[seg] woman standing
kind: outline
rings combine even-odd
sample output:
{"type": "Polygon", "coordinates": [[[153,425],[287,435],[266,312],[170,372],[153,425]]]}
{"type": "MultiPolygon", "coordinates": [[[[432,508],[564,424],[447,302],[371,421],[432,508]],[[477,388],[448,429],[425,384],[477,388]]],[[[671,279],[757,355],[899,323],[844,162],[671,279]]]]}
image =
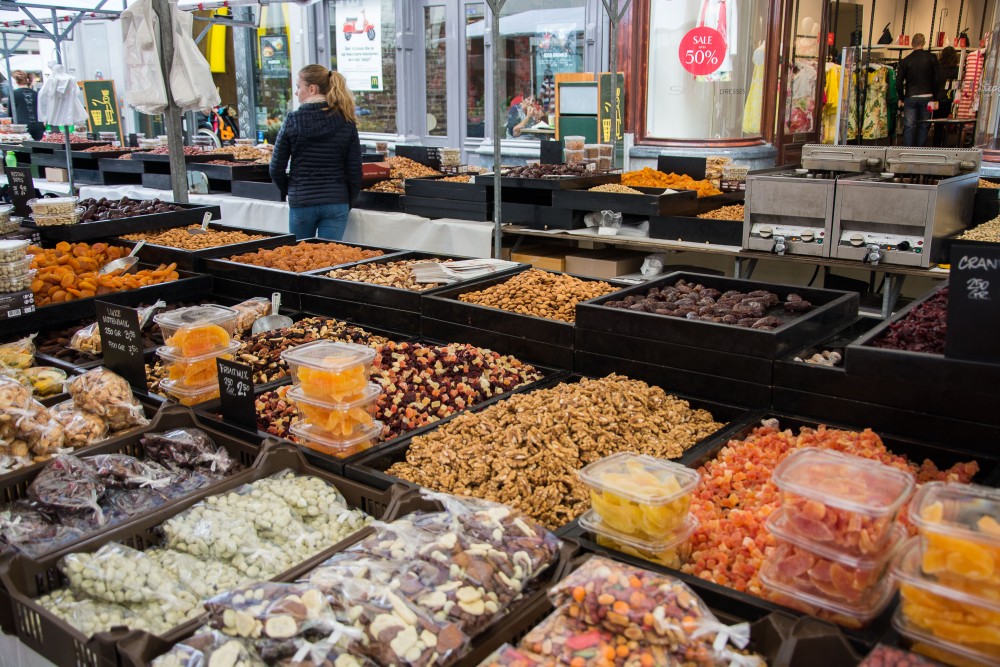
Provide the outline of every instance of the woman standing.
{"type": "Polygon", "coordinates": [[[16,86],[12,94],[12,102],[15,120],[19,124],[26,124],[28,132],[35,141],[39,141],[44,134],[45,127],[43,123],[38,122],[38,94],[31,86],[31,75],[21,70],[17,70],[11,75],[16,86]]]}
{"type": "Polygon", "coordinates": [[[319,65],[309,65],[299,72],[295,93],[301,106],[287,116],[278,134],[270,165],[271,179],[288,198],[290,231],[300,240],[317,236],[332,240],[342,240],[350,209],[360,190],[362,176],[361,153],[353,97],[342,75],[319,65]]]}
{"type": "MultiPolygon", "coordinates": [[[[939,55],[939,60],[941,71],[941,78],[942,84],[941,89],[936,97],[939,104],[938,109],[933,112],[933,119],[949,118],[951,115],[955,93],[958,83],[960,55],[954,47],[946,46],[939,55]]],[[[943,146],[946,134],[943,126],[936,126],[934,131],[935,135],[933,145],[937,147],[943,146]]]]}

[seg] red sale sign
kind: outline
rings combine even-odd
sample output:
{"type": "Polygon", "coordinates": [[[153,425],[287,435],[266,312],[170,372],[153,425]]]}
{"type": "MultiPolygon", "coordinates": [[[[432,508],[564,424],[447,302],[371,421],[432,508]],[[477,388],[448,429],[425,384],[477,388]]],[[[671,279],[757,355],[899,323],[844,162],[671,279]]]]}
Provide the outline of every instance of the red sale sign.
{"type": "Polygon", "coordinates": [[[702,26],[694,28],[685,34],[680,41],[679,52],[680,61],[685,70],[695,75],[706,75],[711,74],[720,68],[724,59],[727,46],[723,37],[719,31],[712,28],[702,26]]]}

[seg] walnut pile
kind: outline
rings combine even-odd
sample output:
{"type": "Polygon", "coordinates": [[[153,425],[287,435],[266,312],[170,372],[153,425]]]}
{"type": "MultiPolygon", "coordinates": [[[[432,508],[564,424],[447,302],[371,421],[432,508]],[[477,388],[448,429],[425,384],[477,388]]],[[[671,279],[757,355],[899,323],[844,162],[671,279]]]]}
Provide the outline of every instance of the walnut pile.
{"type": "Polygon", "coordinates": [[[577,470],[619,450],[637,452],[663,458],[676,458],[693,445],[723,427],[707,410],[693,410],[687,402],[667,394],[660,388],[615,374],[604,378],[582,380],[511,397],[479,412],[462,415],[432,432],[412,439],[405,462],[395,463],[387,473],[438,491],[482,498],[506,504],[525,513],[551,529],[565,525],[589,508],[589,488],[578,479],[577,470]]]}

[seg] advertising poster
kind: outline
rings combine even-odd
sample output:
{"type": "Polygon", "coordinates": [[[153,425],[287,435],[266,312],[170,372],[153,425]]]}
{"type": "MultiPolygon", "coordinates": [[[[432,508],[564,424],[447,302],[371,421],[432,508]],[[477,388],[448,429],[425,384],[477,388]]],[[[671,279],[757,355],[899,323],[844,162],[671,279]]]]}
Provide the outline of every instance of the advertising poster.
{"type": "Polygon", "coordinates": [[[350,89],[355,92],[376,91],[383,91],[382,60],[382,47],[381,0],[337,0],[336,5],[337,34],[336,39],[337,71],[344,76],[350,89]]]}

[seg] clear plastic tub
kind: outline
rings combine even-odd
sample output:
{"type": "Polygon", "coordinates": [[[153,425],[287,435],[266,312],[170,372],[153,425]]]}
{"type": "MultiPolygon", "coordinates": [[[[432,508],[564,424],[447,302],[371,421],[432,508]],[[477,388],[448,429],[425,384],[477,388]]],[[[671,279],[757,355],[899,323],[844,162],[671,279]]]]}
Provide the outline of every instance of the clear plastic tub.
{"type": "Polygon", "coordinates": [[[598,156],[600,157],[613,158],[613,144],[598,144],[598,156]]]}
{"type": "Polygon", "coordinates": [[[564,151],[564,163],[569,164],[580,163],[584,161],[585,153],[583,150],[570,150],[568,149],[564,151]]]}
{"type": "Polygon", "coordinates": [[[288,399],[295,403],[303,421],[319,429],[325,433],[342,437],[350,437],[357,433],[368,430],[373,426],[376,409],[376,403],[382,391],[381,386],[370,382],[365,388],[360,399],[344,403],[332,404],[310,398],[304,394],[301,386],[293,387],[287,394],[288,399]]]}
{"type": "Polygon", "coordinates": [[[226,348],[200,355],[191,357],[176,354],[174,348],[164,347],[158,348],[156,352],[168,367],[168,377],[174,386],[186,389],[201,389],[208,386],[218,384],[218,373],[216,360],[220,358],[227,360],[232,360],[233,356],[240,347],[240,342],[232,341],[226,348]]]}
{"type": "Polygon", "coordinates": [[[700,478],[697,472],[682,465],[645,455],[622,452],[608,456],[585,467],[578,472],[580,479],[590,487],[591,505],[604,523],[613,529],[641,540],[663,540],[674,534],[684,522],[689,511],[692,494],[700,478]]]}
{"type": "Polygon", "coordinates": [[[461,150],[456,148],[442,148],[440,152],[441,158],[441,166],[456,167],[461,164],[461,150]]]}
{"type": "Polygon", "coordinates": [[[191,406],[219,398],[220,391],[217,383],[205,387],[193,389],[187,388],[180,386],[168,379],[163,379],[160,383],[160,387],[165,393],[173,398],[182,405],[191,406]]]}
{"type": "Polygon", "coordinates": [[[10,223],[11,217],[14,207],[12,204],[0,204],[0,225],[6,224],[10,223]]]}
{"type": "Polygon", "coordinates": [[[0,219],[0,235],[10,234],[18,232],[23,220],[23,218],[15,216],[9,216],[6,221],[0,219]]]}
{"type": "Polygon", "coordinates": [[[564,148],[568,151],[583,151],[585,148],[586,137],[581,135],[570,135],[565,137],[564,142],[564,148]]]}
{"type": "Polygon", "coordinates": [[[611,170],[612,166],[612,158],[609,156],[602,156],[597,159],[596,163],[596,168],[600,171],[607,171],[611,170]]]}
{"type": "Polygon", "coordinates": [[[37,226],[61,226],[77,224],[86,209],[78,207],[69,211],[51,214],[33,213],[31,217],[34,222],[37,226]]]}
{"type": "Polygon", "coordinates": [[[588,159],[597,159],[600,155],[600,144],[585,144],[584,148],[585,152],[585,157],[588,159]]]}
{"type": "Polygon", "coordinates": [[[0,279],[22,276],[26,274],[30,269],[32,258],[23,256],[13,261],[0,263],[0,279]]]}
{"type": "Polygon", "coordinates": [[[789,524],[782,509],[769,516],[766,527],[776,539],[776,547],[767,560],[774,565],[772,571],[774,579],[787,587],[839,603],[855,605],[864,604],[869,591],[876,590],[879,582],[886,574],[894,554],[906,538],[906,532],[902,525],[896,524],[884,551],[876,556],[856,558],[846,555],[834,547],[803,539],[789,524]]]}
{"type": "Polygon", "coordinates": [[[581,526],[594,534],[595,540],[599,545],[667,567],[677,569],[685,562],[690,554],[689,540],[691,535],[698,526],[697,518],[690,514],[673,534],[661,540],[642,540],[616,530],[601,519],[601,517],[592,509],[584,513],[579,520],[581,526]]]}
{"type": "Polygon", "coordinates": [[[326,433],[312,425],[300,421],[291,424],[290,429],[300,445],[321,453],[340,458],[344,458],[368,450],[376,444],[384,428],[382,422],[375,421],[370,429],[366,429],[346,438],[337,437],[326,433]]]}
{"type": "Polygon", "coordinates": [[[921,563],[923,573],[935,576],[951,587],[971,591],[983,591],[1000,600],[1000,490],[974,485],[933,482],[922,486],[915,496],[909,508],[910,521],[920,532],[922,539],[921,563]]]}
{"type": "Polygon", "coordinates": [[[1,125],[3,133],[16,133],[18,134],[27,132],[27,124],[12,124],[1,125]]]}
{"type": "MultiPolygon", "coordinates": [[[[27,240],[12,239],[14,240],[0,240],[0,263],[11,263],[21,261],[27,258],[26,252],[31,243],[27,240]]],[[[30,266],[30,258],[28,262],[30,266]]]]}
{"type": "Polygon", "coordinates": [[[901,609],[897,608],[892,620],[893,627],[903,638],[909,642],[909,649],[914,653],[936,660],[935,666],[941,663],[958,667],[995,667],[998,663],[996,658],[952,643],[943,641],[908,622],[901,609]]]}
{"type": "Polygon", "coordinates": [[[193,306],[157,314],[153,319],[160,327],[167,346],[175,349],[172,353],[179,356],[197,356],[227,347],[230,343],[239,313],[235,309],[213,304],[198,306],[193,306]]]}
{"type": "Polygon", "coordinates": [[[990,664],[1000,664],[1000,601],[949,587],[933,576],[924,574],[921,570],[920,541],[914,538],[904,546],[893,564],[893,573],[899,582],[901,599],[897,617],[898,626],[904,634],[919,633],[958,650],[981,656],[990,664]]]}
{"type": "Polygon", "coordinates": [[[281,352],[281,358],[287,363],[294,383],[301,386],[305,397],[329,403],[343,403],[353,401],[362,397],[367,386],[371,366],[376,354],[373,348],[361,345],[326,341],[316,341],[281,352]]]}
{"type": "Polygon", "coordinates": [[[78,196],[63,196],[62,197],[44,198],[38,198],[32,199],[27,202],[31,208],[33,213],[45,216],[60,214],[68,214],[77,209],[78,196]]]}
{"type": "Polygon", "coordinates": [[[31,270],[24,274],[15,276],[0,276],[0,293],[5,293],[16,292],[29,289],[37,271],[31,270]]]}
{"type": "Polygon", "coordinates": [[[908,473],[858,457],[815,448],[803,448],[792,453],[775,468],[772,479],[783,494],[783,505],[787,518],[797,533],[812,541],[834,545],[846,553],[862,556],[881,552],[890,536],[897,514],[912,492],[915,479],[908,473]]]}

